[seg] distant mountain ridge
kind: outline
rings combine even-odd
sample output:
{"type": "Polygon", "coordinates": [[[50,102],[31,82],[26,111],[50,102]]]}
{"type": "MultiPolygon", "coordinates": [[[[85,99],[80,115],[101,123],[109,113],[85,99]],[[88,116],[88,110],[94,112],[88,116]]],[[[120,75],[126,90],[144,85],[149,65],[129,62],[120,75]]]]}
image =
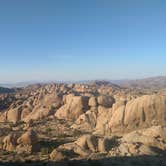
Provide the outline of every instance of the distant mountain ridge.
{"type": "Polygon", "coordinates": [[[152,77],[141,79],[130,80],[126,80],[112,81],[116,84],[117,84],[122,87],[131,88],[137,88],[152,89],[157,89],[166,88],[166,76],[159,76],[157,77],[152,77]]]}
{"type": "Polygon", "coordinates": [[[93,80],[89,80],[71,81],[36,81],[31,81],[15,83],[4,83],[0,83],[0,87],[11,88],[26,87],[30,85],[41,84],[58,83],[68,83],[85,84],[102,84],[104,85],[109,84],[107,85],[111,84],[118,87],[118,86],[128,88],[140,88],[151,89],[155,89],[166,88],[166,76],[158,76],[156,77],[152,77],[140,79],[125,79],[113,80],[109,79],[93,80]]]}

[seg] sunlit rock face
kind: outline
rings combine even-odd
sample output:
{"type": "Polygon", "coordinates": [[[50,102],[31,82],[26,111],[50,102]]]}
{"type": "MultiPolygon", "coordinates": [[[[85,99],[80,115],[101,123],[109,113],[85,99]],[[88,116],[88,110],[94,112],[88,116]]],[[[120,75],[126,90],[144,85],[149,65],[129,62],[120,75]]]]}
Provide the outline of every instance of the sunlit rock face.
{"type": "Polygon", "coordinates": [[[126,128],[133,129],[139,127],[149,127],[153,125],[165,124],[166,120],[166,96],[158,95],[147,95],[140,97],[131,101],[127,103],[125,110],[124,125],[128,127],[126,128]]]}

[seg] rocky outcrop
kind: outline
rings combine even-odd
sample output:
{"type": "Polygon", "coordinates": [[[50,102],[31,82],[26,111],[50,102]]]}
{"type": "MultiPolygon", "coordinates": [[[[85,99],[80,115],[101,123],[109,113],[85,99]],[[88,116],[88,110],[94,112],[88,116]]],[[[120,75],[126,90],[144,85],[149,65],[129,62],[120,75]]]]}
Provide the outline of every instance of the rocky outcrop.
{"type": "Polygon", "coordinates": [[[14,151],[17,145],[17,138],[18,138],[16,134],[14,133],[12,133],[10,134],[3,139],[3,150],[5,150],[11,152],[9,151],[14,151]]]}
{"type": "Polygon", "coordinates": [[[98,97],[97,100],[98,104],[104,107],[108,108],[113,107],[111,106],[115,103],[115,99],[113,97],[109,96],[102,95],[98,97]]]}
{"type": "Polygon", "coordinates": [[[121,131],[122,131],[124,127],[124,123],[125,111],[125,106],[120,106],[122,107],[118,107],[118,109],[113,112],[111,117],[109,121],[109,127],[111,130],[111,132],[116,133],[114,132],[121,131]]]}
{"type": "Polygon", "coordinates": [[[115,144],[117,145],[113,137],[100,137],[93,135],[83,135],[74,142],[72,143],[68,143],[60,146],[51,153],[50,157],[53,158],[54,154],[56,154],[58,150],[59,151],[73,151],[74,153],[83,157],[87,157],[89,155],[93,153],[108,153],[115,145],[115,144]]]}
{"type": "Polygon", "coordinates": [[[12,133],[7,136],[3,139],[3,149],[7,151],[13,152],[17,152],[19,154],[26,153],[30,154],[35,151],[37,151],[39,147],[38,146],[38,139],[37,135],[32,129],[28,129],[28,131],[27,132],[23,134],[19,137],[18,136],[16,133],[12,133]]]}
{"type": "Polygon", "coordinates": [[[90,110],[89,110],[85,113],[79,116],[79,117],[71,127],[71,128],[79,130],[86,132],[90,132],[95,128],[97,120],[97,108],[95,108],[90,110]]]}
{"type": "Polygon", "coordinates": [[[111,117],[112,113],[112,109],[111,108],[107,108],[100,106],[98,108],[98,112],[96,124],[95,130],[94,134],[105,135],[109,135],[111,131],[109,127],[109,121],[111,117]]]}
{"type": "Polygon", "coordinates": [[[116,109],[114,108],[112,112],[112,115],[109,122],[109,128],[110,128],[112,132],[125,132],[132,131],[136,129],[142,128],[146,128],[150,127],[154,125],[164,125],[166,122],[166,97],[161,95],[144,95],[146,96],[139,97],[135,99],[133,99],[126,104],[121,106],[116,109]]]}
{"type": "Polygon", "coordinates": [[[0,122],[6,122],[7,118],[7,112],[4,112],[0,113],[0,122]]]}
{"type": "Polygon", "coordinates": [[[89,99],[89,103],[88,103],[90,107],[97,107],[98,104],[97,101],[96,97],[92,97],[89,99]]]}
{"type": "Polygon", "coordinates": [[[16,148],[17,153],[26,153],[30,154],[35,151],[37,151],[39,147],[38,144],[38,138],[36,133],[30,128],[30,130],[29,128],[27,132],[26,132],[17,139],[18,146],[16,148]]]}
{"type": "Polygon", "coordinates": [[[86,157],[92,155],[90,154],[98,153],[102,153],[107,154],[110,156],[128,156],[149,155],[163,155],[166,148],[165,142],[166,140],[165,133],[166,127],[164,126],[153,126],[153,127],[136,131],[126,134],[121,137],[111,136],[106,136],[84,135],[82,136],[74,142],[65,144],[60,146],[56,149],[53,151],[51,155],[55,154],[60,151],[73,151],[78,155],[82,157],[86,157]]]}
{"type": "Polygon", "coordinates": [[[33,110],[33,111],[29,113],[26,117],[22,119],[24,122],[29,122],[31,120],[40,120],[44,118],[49,116],[50,114],[51,116],[51,112],[52,113],[50,108],[44,106],[40,107],[42,106],[36,106],[33,110]]]}
{"type": "Polygon", "coordinates": [[[62,152],[64,151],[59,151],[55,149],[55,150],[52,151],[50,155],[50,159],[54,161],[61,161],[66,159],[68,157],[65,155],[66,154],[62,152]]]}
{"type": "Polygon", "coordinates": [[[56,117],[60,119],[69,119],[76,120],[78,117],[89,109],[88,104],[89,99],[88,97],[80,96],[76,96],[72,94],[68,95],[67,95],[64,100],[65,104],[59,109],[56,111],[55,116],[56,117]]]}
{"type": "Polygon", "coordinates": [[[29,130],[28,128],[28,131],[22,135],[22,136],[18,138],[17,142],[18,144],[29,145],[35,145],[38,141],[38,139],[37,134],[33,131],[34,130],[30,128],[29,130]]]}
{"type": "MultiPolygon", "coordinates": [[[[116,152],[116,155],[130,156],[133,155],[157,155],[161,154],[162,155],[166,149],[165,140],[166,140],[165,133],[166,127],[162,126],[153,126],[153,127],[146,129],[135,131],[132,132],[124,135],[120,140],[120,144],[119,145],[114,152],[116,152]],[[165,134],[162,134],[163,133],[165,134]]],[[[113,152],[112,150],[111,154],[113,152]]]]}
{"type": "Polygon", "coordinates": [[[131,101],[127,103],[125,110],[124,125],[129,129],[135,129],[141,127],[150,127],[153,125],[164,125],[166,122],[166,97],[161,95],[146,95],[141,97],[140,97],[131,101]]]}
{"type": "Polygon", "coordinates": [[[15,123],[19,121],[20,119],[21,121],[21,109],[23,108],[19,107],[18,108],[12,109],[10,109],[7,113],[7,121],[15,123]]]}

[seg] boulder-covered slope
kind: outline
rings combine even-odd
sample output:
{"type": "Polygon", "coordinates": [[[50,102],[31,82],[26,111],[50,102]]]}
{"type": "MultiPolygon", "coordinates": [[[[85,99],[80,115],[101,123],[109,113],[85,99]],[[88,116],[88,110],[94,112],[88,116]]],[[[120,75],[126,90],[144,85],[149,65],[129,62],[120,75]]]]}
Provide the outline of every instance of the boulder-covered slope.
{"type": "Polygon", "coordinates": [[[166,129],[166,94],[164,89],[155,90],[124,88],[108,82],[96,82],[69,84],[58,83],[46,84],[36,84],[20,89],[13,93],[0,94],[0,160],[4,161],[8,158],[26,160],[31,156],[32,160],[56,161],[60,162],[68,160],[102,159],[111,158],[114,156],[138,156],[147,155],[164,157],[166,149],[166,139],[165,135],[166,129]],[[13,151],[15,154],[15,158],[12,158],[13,151]]]}

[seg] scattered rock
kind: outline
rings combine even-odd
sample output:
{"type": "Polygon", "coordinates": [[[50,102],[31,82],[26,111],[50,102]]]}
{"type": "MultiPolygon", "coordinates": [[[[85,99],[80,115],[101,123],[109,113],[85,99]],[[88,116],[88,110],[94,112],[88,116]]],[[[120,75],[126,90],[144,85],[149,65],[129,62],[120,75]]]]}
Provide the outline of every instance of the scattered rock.
{"type": "Polygon", "coordinates": [[[50,159],[56,161],[61,161],[66,159],[67,157],[62,153],[64,152],[57,151],[56,149],[52,151],[50,155],[50,159]]]}

